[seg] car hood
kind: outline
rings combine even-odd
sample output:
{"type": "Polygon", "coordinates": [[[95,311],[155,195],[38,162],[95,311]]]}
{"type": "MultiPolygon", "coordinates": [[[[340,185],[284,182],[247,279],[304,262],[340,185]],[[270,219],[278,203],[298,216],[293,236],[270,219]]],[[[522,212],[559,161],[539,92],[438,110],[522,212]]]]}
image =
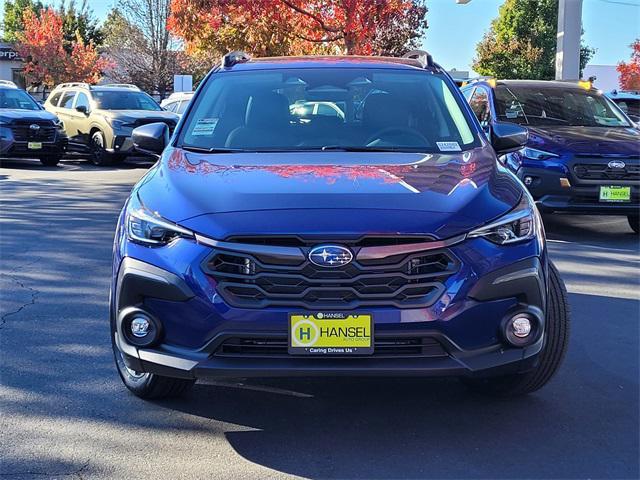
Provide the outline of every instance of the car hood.
{"type": "Polygon", "coordinates": [[[169,148],[159,163],[141,180],[137,189],[143,204],[164,217],[199,233],[220,239],[236,235],[269,234],[417,234],[445,238],[464,232],[504,214],[516,205],[521,195],[521,186],[514,176],[498,165],[491,148],[486,147],[459,154],[368,153],[329,152],[198,154],[169,148]]]}
{"type": "Polygon", "coordinates": [[[56,121],[57,117],[53,114],[45,110],[35,110],[13,109],[0,109],[0,121],[9,123],[16,119],[23,120],[45,120],[56,121]]]}
{"type": "Polygon", "coordinates": [[[638,143],[640,139],[640,131],[634,128],[614,127],[587,127],[569,126],[567,127],[528,127],[530,135],[528,145],[532,147],[559,154],[565,153],[603,155],[611,154],[628,155],[638,155],[638,143]]]}
{"type": "Polygon", "coordinates": [[[137,120],[141,119],[146,120],[150,119],[167,120],[172,120],[176,123],[178,120],[178,116],[171,112],[166,111],[136,110],[99,110],[99,114],[112,118],[122,120],[137,120]]]}

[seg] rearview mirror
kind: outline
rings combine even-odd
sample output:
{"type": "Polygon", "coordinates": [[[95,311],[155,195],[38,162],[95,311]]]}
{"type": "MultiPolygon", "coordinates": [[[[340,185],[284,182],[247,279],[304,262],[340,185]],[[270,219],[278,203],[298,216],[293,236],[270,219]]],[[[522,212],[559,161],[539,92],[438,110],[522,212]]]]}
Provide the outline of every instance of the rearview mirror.
{"type": "Polygon", "coordinates": [[[167,124],[160,122],[152,123],[135,128],[132,133],[132,139],[135,149],[140,152],[146,154],[150,154],[155,156],[159,156],[167,146],[170,138],[167,124]]]}
{"type": "Polygon", "coordinates": [[[75,107],[75,110],[86,115],[88,111],[87,106],[83,105],[79,105],[75,107]]]}
{"type": "Polygon", "coordinates": [[[517,124],[506,122],[497,122],[492,125],[490,137],[491,139],[491,143],[498,156],[518,150],[526,145],[529,135],[527,129],[517,124]]]}

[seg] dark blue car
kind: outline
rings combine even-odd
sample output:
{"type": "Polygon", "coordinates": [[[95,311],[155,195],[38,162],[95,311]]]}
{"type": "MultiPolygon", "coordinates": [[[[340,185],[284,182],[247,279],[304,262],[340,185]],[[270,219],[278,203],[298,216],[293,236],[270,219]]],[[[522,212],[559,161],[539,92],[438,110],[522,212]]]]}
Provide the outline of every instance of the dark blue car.
{"type": "Polygon", "coordinates": [[[501,394],[524,394],[542,387],[558,369],[567,345],[569,320],[564,286],[547,255],[543,230],[535,204],[519,180],[497,162],[497,156],[522,148],[527,138],[526,129],[511,123],[494,125],[490,144],[452,79],[422,51],[405,58],[350,57],[250,58],[238,53],[230,54],[202,82],[171,139],[166,124],[148,124],[133,131],[136,149],[159,155],[159,161],[134,188],[121,213],[115,237],[111,298],[111,329],[116,365],[125,385],[138,396],[149,398],[181,394],[199,378],[305,376],[461,376],[473,388],[501,394]],[[327,106],[303,112],[295,106],[309,104],[327,106]]]}
{"type": "Polygon", "coordinates": [[[487,79],[470,83],[462,89],[485,131],[489,132],[496,122],[514,122],[529,129],[529,139],[525,147],[502,158],[506,164],[527,186],[541,211],[589,214],[624,215],[635,232],[640,233],[640,131],[618,106],[587,82],[570,82],[487,79]]]}

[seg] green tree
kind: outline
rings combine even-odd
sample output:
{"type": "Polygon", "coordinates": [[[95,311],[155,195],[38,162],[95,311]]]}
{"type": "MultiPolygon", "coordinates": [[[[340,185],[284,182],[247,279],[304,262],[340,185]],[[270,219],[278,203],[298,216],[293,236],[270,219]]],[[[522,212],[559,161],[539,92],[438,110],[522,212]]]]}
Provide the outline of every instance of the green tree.
{"type": "MultiPolygon", "coordinates": [[[[516,79],[520,78],[549,80],[555,78],[555,59],[557,36],[558,10],[558,0],[507,0],[500,8],[498,17],[492,21],[491,27],[476,47],[477,56],[474,60],[473,69],[478,73],[506,79],[516,79]]],[[[580,54],[580,70],[584,68],[594,53],[593,49],[583,45],[580,54]]]]}
{"type": "Polygon", "coordinates": [[[25,11],[29,10],[38,16],[44,7],[43,3],[38,0],[6,0],[4,4],[4,17],[2,22],[3,40],[9,42],[14,42],[18,40],[18,35],[24,31],[24,26],[23,19],[25,11]]]}
{"type": "Polygon", "coordinates": [[[63,44],[66,51],[70,53],[78,34],[85,44],[92,44],[97,47],[101,46],[104,40],[104,36],[92,11],[88,6],[87,0],[82,0],[78,8],[75,0],[70,0],[67,2],[63,0],[57,12],[63,19],[63,35],[64,39],[63,44]]]}

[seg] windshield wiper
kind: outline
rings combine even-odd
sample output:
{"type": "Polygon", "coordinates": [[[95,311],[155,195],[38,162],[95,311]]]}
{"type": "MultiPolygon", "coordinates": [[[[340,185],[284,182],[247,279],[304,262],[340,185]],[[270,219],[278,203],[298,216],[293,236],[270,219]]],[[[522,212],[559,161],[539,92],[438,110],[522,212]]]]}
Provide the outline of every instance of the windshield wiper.
{"type": "Polygon", "coordinates": [[[180,148],[188,151],[200,153],[206,153],[210,154],[221,153],[234,153],[243,152],[246,151],[242,149],[224,148],[220,148],[214,147],[210,148],[191,146],[182,145],[180,148]]]}
{"type": "Polygon", "coordinates": [[[333,151],[356,152],[409,152],[413,153],[419,149],[422,150],[421,147],[415,147],[414,151],[413,147],[387,147],[365,146],[352,146],[330,145],[325,145],[317,150],[326,151],[333,151]]]}

